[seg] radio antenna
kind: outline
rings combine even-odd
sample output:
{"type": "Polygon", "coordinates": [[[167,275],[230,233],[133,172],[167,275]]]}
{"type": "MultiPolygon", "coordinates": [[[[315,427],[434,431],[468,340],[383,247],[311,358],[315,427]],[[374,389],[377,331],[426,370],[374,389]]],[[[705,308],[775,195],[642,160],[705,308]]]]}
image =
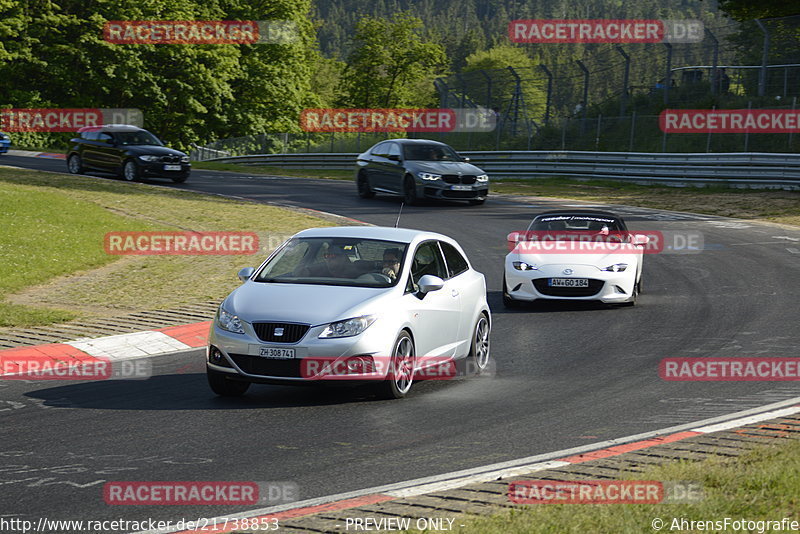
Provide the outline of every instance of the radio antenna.
{"type": "Polygon", "coordinates": [[[399,211],[395,225],[395,228],[398,228],[399,223],[403,208],[404,204],[404,202],[401,202],[400,210],[399,211]]]}

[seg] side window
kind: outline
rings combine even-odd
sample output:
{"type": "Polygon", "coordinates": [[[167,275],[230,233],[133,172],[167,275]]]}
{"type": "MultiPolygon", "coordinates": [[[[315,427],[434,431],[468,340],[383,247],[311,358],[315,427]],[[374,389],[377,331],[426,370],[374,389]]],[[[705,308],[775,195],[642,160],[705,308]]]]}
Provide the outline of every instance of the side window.
{"type": "Polygon", "coordinates": [[[112,140],[112,136],[108,133],[98,132],[97,135],[97,140],[101,142],[106,142],[106,143],[112,140]]]}
{"type": "Polygon", "coordinates": [[[389,143],[387,142],[382,142],[377,145],[372,149],[371,154],[375,156],[386,157],[389,143]]]}
{"type": "Polygon", "coordinates": [[[97,140],[98,131],[87,131],[81,133],[81,138],[85,140],[97,140]]]}
{"type": "Polygon", "coordinates": [[[396,143],[389,143],[388,156],[397,155],[399,160],[401,154],[399,145],[396,143]]]}
{"type": "Polygon", "coordinates": [[[420,244],[414,254],[411,269],[411,274],[407,290],[417,291],[419,279],[423,276],[428,274],[437,276],[443,279],[448,278],[444,262],[436,241],[430,241],[420,244]]]}
{"type": "Polygon", "coordinates": [[[439,242],[447,264],[448,273],[449,277],[454,277],[468,270],[468,265],[467,261],[455,247],[448,243],[444,242],[439,242]]]}

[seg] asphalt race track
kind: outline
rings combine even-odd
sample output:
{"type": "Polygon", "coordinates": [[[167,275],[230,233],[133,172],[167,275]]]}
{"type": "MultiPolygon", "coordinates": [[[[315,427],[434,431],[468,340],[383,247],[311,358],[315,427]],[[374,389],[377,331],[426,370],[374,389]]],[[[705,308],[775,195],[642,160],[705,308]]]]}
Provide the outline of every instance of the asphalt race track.
{"type": "MultiPolygon", "coordinates": [[[[210,517],[243,510],[216,506],[107,506],[102,497],[103,483],[122,480],[295,481],[306,499],[483,465],[658,429],[751,408],[800,395],[800,385],[790,382],[665,382],[658,377],[658,363],[663,357],[800,356],[800,334],[797,303],[800,299],[800,230],[688,214],[619,207],[631,230],[701,231],[706,249],[698,254],[653,254],[645,256],[643,293],[635,308],[618,308],[590,305],[537,305],[506,312],[500,293],[507,232],[524,229],[534,212],[560,205],[554,201],[525,201],[491,197],[484,206],[432,204],[404,208],[400,226],[443,232],[461,242],[474,266],[486,275],[493,317],[492,350],[496,376],[417,383],[408,398],[400,401],[375,401],[367,392],[254,385],[243,399],[221,399],[207,388],[201,349],[155,358],[155,377],[145,381],[70,383],[0,381],[0,517],[30,519],[164,519],[210,517]]],[[[383,196],[368,200],[358,199],[353,182],[259,177],[195,170],[186,184],[152,181],[170,187],[223,194],[326,211],[380,225],[394,225],[401,200],[383,196]]],[[[2,156],[0,164],[66,172],[64,161],[2,156]]]]}

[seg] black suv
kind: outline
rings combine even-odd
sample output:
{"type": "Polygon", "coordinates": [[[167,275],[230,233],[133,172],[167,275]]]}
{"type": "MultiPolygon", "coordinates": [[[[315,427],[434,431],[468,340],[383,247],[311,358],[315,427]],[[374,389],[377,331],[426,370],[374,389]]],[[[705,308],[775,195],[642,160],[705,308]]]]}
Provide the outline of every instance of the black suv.
{"type": "Polygon", "coordinates": [[[134,126],[113,124],[81,128],[78,132],[81,137],[72,139],[73,146],[67,156],[67,165],[70,173],[79,174],[87,170],[113,172],[130,182],[145,177],[156,176],[169,178],[178,183],[185,182],[189,176],[191,168],[187,154],[167,147],[154,135],[148,131],[134,126]]]}

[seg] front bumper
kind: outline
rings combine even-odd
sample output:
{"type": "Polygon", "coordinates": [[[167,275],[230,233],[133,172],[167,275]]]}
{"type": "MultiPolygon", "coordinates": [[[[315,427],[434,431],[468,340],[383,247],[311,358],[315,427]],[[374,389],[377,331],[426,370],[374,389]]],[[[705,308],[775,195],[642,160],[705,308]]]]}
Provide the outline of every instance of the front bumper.
{"type": "Polygon", "coordinates": [[[139,160],[137,157],[137,164],[143,176],[149,176],[166,177],[168,178],[189,176],[191,169],[191,163],[176,163],[150,162],[139,160]],[[165,170],[165,165],[180,165],[180,170],[165,170]]]}
{"type": "Polygon", "coordinates": [[[469,185],[453,185],[437,181],[426,181],[418,184],[418,189],[421,189],[421,196],[433,199],[458,200],[485,199],[488,195],[489,187],[487,182],[476,183],[469,185]]]}
{"type": "Polygon", "coordinates": [[[622,303],[630,301],[633,295],[636,272],[634,265],[622,272],[603,271],[594,266],[569,264],[549,265],[541,266],[538,270],[518,271],[508,262],[505,269],[506,285],[504,289],[512,299],[521,301],[548,300],[573,300],[596,301],[607,303],[622,303]],[[550,287],[547,280],[551,278],[564,278],[571,279],[584,278],[589,280],[589,288],[550,287]],[[568,275],[564,274],[564,269],[572,269],[572,273],[568,275]]]}
{"type": "Polygon", "coordinates": [[[283,384],[344,383],[372,382],[384,379],[387,368],[383,367],[383,373],[377,372],[368,373],[348,372],[346,376],[314,375],[312,370],[321,368],[320,362],[335,366],[354,356],[370,356],[384,359],[391,354],[392,346],[396,333],[383,332],[377,321],[359,335],[345,338],[319,339],[319,335],[327,325],[313,326],[297,343],[273,343],[259,340],[251,324],[242,322],[246,334],[235,334],[222,329],[214,323],[211,328],[206,355],[207,369],[228,374],[233,378],[250,382],[283,384]],[[259,356],[260,347],[295,349],[295,359],[276,359],[259,356]],[[221,361],[211,356],[214,349],[218,349],[222,357],[221,361]]]}

